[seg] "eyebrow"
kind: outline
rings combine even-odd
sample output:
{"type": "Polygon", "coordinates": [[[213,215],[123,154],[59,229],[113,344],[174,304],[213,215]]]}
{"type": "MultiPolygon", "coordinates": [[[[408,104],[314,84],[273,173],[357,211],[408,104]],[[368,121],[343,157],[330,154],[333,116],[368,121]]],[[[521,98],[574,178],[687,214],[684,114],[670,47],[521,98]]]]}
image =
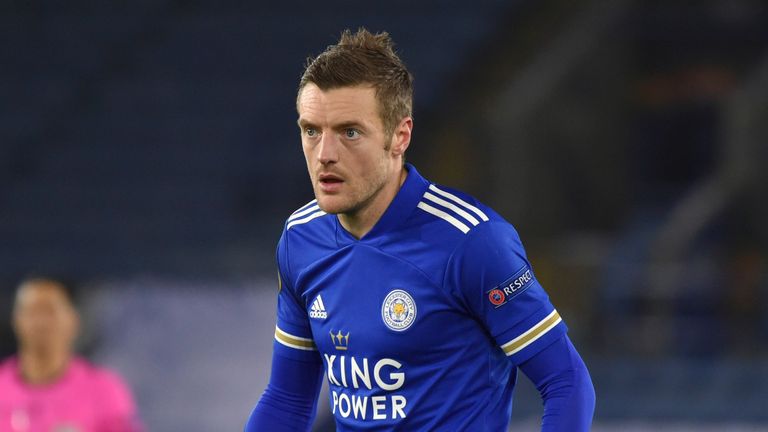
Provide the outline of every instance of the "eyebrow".
{"type": "Polygon", "coordinates": [[[347,129],[352,128],[361,129],[365,129],[365,126],[359,122],[355,121],[346,121],[334,126],[337,129],[347,129]]]}
{"type": "Polygon", "coordinates": [[[301,128],[303,128],[307,126],[314,126],[314,124],[304,119],[300,118],[298,119],[297,120],[297,125],[301,128]]]}
{"type": "MultiPolygon", "coordinates": [[[[334,125],[334,129],[341,130],[351,128],[363,129],[367,129],[365,125],[358,121],[351,120],[349,121],[345,121],[338,124],[334,125]]],[[[298,126],[302,129],[306,127],[316,127],[315,124],[305,119],[299,118],[297,121],[298,126]]]]}

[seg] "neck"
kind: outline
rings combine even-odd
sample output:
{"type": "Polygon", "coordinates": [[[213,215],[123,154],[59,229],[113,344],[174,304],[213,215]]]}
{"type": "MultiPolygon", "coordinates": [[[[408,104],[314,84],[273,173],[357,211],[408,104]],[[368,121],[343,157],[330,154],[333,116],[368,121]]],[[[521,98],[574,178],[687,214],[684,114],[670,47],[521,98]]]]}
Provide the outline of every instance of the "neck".
{"type": "Polygon", "coordinates": [[[361,208],[354,212],[338,214],[338,218],[341,224],[350,234],[359,239],[367,234],[381,217],[397,194],[408,174],[404,166],[399,172],[399,174],[385,184],[379,192],[372,197],[372,200],[361,208]]]}
{"type": "Polygon", "coordinates": [[[24,381],[30,384],[45,384],[54,381],[62,376],[65,372],[71,358],[71,354],[67,352],[37,352],[30,350],[22,350],[19,354],[19,365],[21,374],[24,381]]]}

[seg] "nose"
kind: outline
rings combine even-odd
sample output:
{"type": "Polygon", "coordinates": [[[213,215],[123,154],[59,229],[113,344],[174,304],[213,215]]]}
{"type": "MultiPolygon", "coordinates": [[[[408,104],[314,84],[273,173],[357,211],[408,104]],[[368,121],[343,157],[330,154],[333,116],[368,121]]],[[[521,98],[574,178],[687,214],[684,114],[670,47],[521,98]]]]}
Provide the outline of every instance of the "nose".
{"type": "Polygon", "coordinates": [[[338,140],[334,133],[324,133],[320,140],[317,151],[317,158],[320,163],[324,165],[338,161],[338,140]]]}

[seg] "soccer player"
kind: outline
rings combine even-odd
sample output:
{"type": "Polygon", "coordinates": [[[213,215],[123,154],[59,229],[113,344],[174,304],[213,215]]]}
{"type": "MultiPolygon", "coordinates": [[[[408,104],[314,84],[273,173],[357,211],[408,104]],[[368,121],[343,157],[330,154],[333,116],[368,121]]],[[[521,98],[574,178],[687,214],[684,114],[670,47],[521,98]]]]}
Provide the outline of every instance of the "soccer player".
{"type": "Polygon", "coordinates": [[[17,290],[13,313],[13,326],[19,345],[18,355],[0,362],[0,431],[21,432],[132,432],[141,430],[136,414],[135,404],[127,387],[115,373],[95,366],[73,354],[73,346],[78,331],[79,319],[68,288],[58,281],[41,278],[25,280],[17,290]]]}
{"type": "Polygon", "coordinates": [[[338,431],[379,430],[426,431],[506,431],[511,416],[512,396],[519,368],[536,385],[544,402],[542,431],[588,431],[594,410],[594,392],[588,370],[566,334],[566,326],[537,280],[515,229],[494,211],[464,193],[431,182],[403,160],[412,135],[412,76],[395,53],[388,33],[372,34],[363,29],[354,34],[345,30],[339,42],[308,62],[300,82],[297,101],[302,146],[316,199],[289,215],[276,251],[279,274],[277,317],[270,383],[246,423],[246,431],[301,431],[310,429],[323,376],[329,381],[329,400],[338,431]]]}

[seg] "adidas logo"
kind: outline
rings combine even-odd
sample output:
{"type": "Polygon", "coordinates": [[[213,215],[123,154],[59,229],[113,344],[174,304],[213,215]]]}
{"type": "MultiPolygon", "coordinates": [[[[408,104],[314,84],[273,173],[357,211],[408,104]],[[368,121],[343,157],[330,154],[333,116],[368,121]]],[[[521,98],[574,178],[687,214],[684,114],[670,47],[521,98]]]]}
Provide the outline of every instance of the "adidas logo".
{"type": "Polygon", "coordinates": [[[310,318],[321,319],[327,319],[328,315],[322,300],[321,295],[318,295],[313,302],[309,314],[310,318]]]}

